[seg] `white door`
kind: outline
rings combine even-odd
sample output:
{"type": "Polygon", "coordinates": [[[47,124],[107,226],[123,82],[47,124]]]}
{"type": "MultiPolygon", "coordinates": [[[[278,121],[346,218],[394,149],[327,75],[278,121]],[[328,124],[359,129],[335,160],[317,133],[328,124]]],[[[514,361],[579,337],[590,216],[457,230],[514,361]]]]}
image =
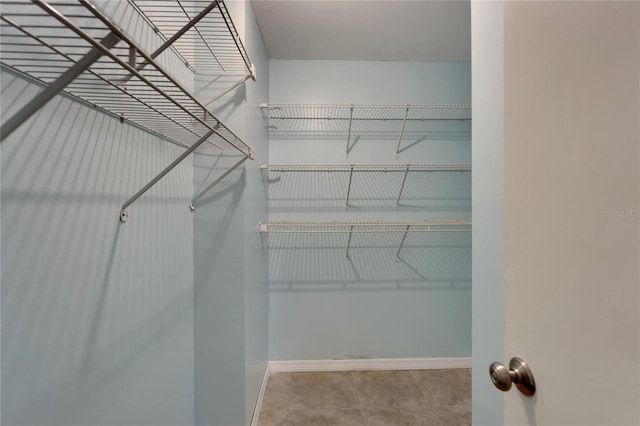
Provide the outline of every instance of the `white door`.
{"type": "Polygon", "coordinates": [[[473,47],[474,252],[473,421],[475,425],[640,425],[640,2],[474,2],[472,7],[473,47]],[[530,365],[538,387],[533,397],[525,397],[514,388],[503,394],[493,387],[487,372],[491,361],[507,362],[513,356],[523,357],[530,365]],[[490,120],[490,124],[477,123],[482,119],[490,120]]]}

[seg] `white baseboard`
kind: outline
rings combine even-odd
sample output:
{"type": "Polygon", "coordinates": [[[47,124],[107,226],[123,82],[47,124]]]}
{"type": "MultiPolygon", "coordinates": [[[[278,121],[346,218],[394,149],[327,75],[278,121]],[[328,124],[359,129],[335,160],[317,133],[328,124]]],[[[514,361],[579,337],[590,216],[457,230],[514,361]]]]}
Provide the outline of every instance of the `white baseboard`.
{"type": "Polygon", "coordinates": [[[256,404],[250,425],[253,426],[257,426],[264,396],[266,389],[268,378],[271,372],[270,368],[269,363],[267,363],[262,381],[261,386],[256,404]]]}
{"type": "Polygon", "coordinates": [[[408,358],[386,359],[359,359],[299,360],[277,361],[269,361],[268,366],[270,373],[289,372],[343,371],[372,370],[409,370],[432,369],[471,368],[471,357],[458,357],[454,358],[408,358]]]}

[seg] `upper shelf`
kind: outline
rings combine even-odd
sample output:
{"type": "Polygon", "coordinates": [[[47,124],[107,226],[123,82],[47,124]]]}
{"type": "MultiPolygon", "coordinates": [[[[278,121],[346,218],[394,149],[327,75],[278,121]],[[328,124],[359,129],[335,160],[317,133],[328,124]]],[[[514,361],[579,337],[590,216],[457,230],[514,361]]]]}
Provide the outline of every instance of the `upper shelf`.
{"type": "Polygon", "coordinates": [[[5,138],[61,89],[71,95],[184,146],[191,146],[211,132],[205,139],[222,149],[235,149],[247,156],[252,156],[252,149],[213,115],[191,94],[191,90],[171,75],[101,11],[87,0],[56,2],[47,2],[40,0],[10,0],[2,1],[0,54],[3,65],[39,81],[46,87],[36,98],[3,123],[1,137],[5,138]]]}
{"type": "Polygon", "coordinates": [[[429,104],[407,105],[324,104],[288,104],[264,103],[260,105],[266,117],[270,120],[308,119],[323,120],[467,120],[471,119],[471,106],[466,104],[460,105],[429,104]]]}
{"type": "Polygon", "coordinates": [[[198,0],[129,0],[147,18],[150,23],[161,35],[164,40],[169,40],[180,32],[185,31],[171,46],[179,53],[186,63],[199,73],[213,75],[231,72],[251,73],[251,62],[231,18],[224,1],[198,0]],[[196,19],[192,27],[187,26],[196,19]]]}
{"type": "MultiPolygon", "coordinates": [[[[435,129],[415,129],[417,123],[431,121],[467,121],[471,119],[471,106],[466,104],[458,105],[430,104],[406,105],[323,104],[290,104],[262,103],[261,107],[263,116],[268,123],[270,135],[274,139],[305,138],[309,136],[325,139],[346,139],[346,155],[350,153],[352,138],[363,136],[367,138],[397,140],[396,157],[402,151],[401,147],[403,138],[423,139],[435,129]]],[[[470,132],[463,129],[452,133],[448,132],[435,136],[439,138],[469,139],[470,132]]]]}
{"type": "Polygon", "coordinates": [[[385,222],[379,221],[369,222],[365,221],[341,222],[337,221],[329,222],[274,221],[260,222],[259,227],[260,232],[265,233],[314,233],[318,234],[335,233],[351,234],[360,233],[398,233],[402,234],[411,233],[436,232],[471,232],[471,221],[459,220],[451,220],[449,221],[428,221],[406,222],[385,222]]]}
{"type": "Polygon", "coordinates": [[[220,69],[245,67],[252,72],[210,103],[255,75],[222,0],[207,2],[197,0],[141,1],[100,2],[100,8],[87,0],[67,1],[21,0],[7,0],[2,2],[0,17],[0,54],[2,66],[41,82],[42,90],[24,103],[8,108],[0,130],[0,140],[4,140],[61,91],[168,139],[187,148],[180,156],[121,206],[120,219],[124,223],[128,217],[127,208],[203,143],[208,142],[221,149],[237,150],[242,154],[240,160],[212,184],[192,200],[191,207],[207,191],[248,158],[253,158],[253,149],[214,116],[193,95],[196,78],[195,63],[213,71],[215,67],[207,65],[215,60],[220,69]],[[211,50],[211,45],[223,39],[232,40],[235,49],[232,53],[223,42],[219,59],[211,50]],[[115,24],[114,20],[127,22],[128,34],[115,24]],[[152,22],[152,18],[161,19],[157,25],[152,22]],[[215,18],[215,9],[221,18],[215,18]],[[172,36],[166,34],[176,30],[172,36]]]}

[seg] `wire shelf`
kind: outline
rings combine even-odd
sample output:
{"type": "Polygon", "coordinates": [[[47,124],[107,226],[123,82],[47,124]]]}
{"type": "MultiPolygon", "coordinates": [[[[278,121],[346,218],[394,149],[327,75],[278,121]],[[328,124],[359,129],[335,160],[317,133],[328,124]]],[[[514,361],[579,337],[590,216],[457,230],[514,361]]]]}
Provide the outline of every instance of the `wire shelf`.
{"type": "Polygon", "coordinates": [[[223,73],[243,73],[250,72],[251,62],[223,0],[129,0],[148,20],[161,35],[164,40],[169,40],[175,34],[182,30],[204,10],[211,8],[209,12],[171,45],[197,73],[207,75],[219,75],[223,73]]]}
{"type": "Polygon", "coordinates": [[[313,104],[287,104],[265,103],[260,105],[264,116],[270,120],[392,120],[429,120],[471,120],[471,106],[465,104],[457,105],[435,104],[401,105],[385,105],[313,104]]]}
{"type": "Polygon", "coordinates": [[[355,172],[407,172],[421,171],[428,172],[436,172],[441,171],[448,172],[458,171],[460,172],[471,171],[471,164],[467,163],[416,163],[412,164],[392,163],[374,163],[368,164],[364,163],[354,164],[344,163],[346,164],[261,164],[260,169],[281,172],[349,172],[352,170],[355,172]]]}
{"type": "MultiPolygon", "coordinates": [[[[86,0],[55,2],[47,2],[40,0],[8,0],[2,2],[0,55],[2,64],[47,85],[56,84],[73,66],[79,66],[88,55],[96,54],[97,58],[62,88],[65,92],[103,110],[107,111],[183,146],[191,146],[208,133],[213,132],[209,141],[221,149],[236,149],[250,157],[252,149],[214,116],[181,85],[91,3],[86,0]],[[142,61],[149,64],[143,68],[136,70],[136,64],[142,61]],[[113,48],[107,41],[115,36],[116,40],[113,48]]],[[[3,125],[3,138],[7,135],[3,125]]]]}
{"type": "Polygon", "coordinates": [[[471,164],[463,163],[422,163],[408,164],[396,163],[348,164],[260,164],[269,185],[269,207],[274,211],[342,211],[347,207],[383,209],[392,207],[397,208],[437,210],[465,210],[470,208],[471,194],[471,164]]]}
{"type": "Polygon", "coordinates": [[[315,233],[319,234],[342,233],[350,234],[359,233],[413,233],[436,232],[471,232],[471,221],[433,221],[411,222],[368,222],[364,221],[342,222],[308,222],[286,221],[269,221],[258,224],[261,233],[315,233]]]}
{"type": "MultiPolygon", "coordinates": [[[[301,240],[304,248],[324,248],[323,243],[329,242],[331,247],[336,248],[342,245],[346,257],[350,258],[350,249],[354,247],[354,234],[368,234],[389,235],[396,234],[400,240],[395,242],[397,249],[395,256],[396,263],[400,261],[400,255],[409,234],[422,235],[456,235],[469,234],[471,227],[471,221],[434,221],[412,222],[304,222],[282,221],[271,221],[258,224],[261,233],[280,235],[286,234],[303,236],[303,234],[315,234],[320,240],[319,244],[313,244],[305,239],[301,240]],[[326,235],[346,234],[346,238],[342,241],[337,241],[333,239],[328,240],[319,234],[326,235]]],[[[294,248],[295,241],[288,240],[284,247],[291,249],[294,248]]]]}
{"type": "Polygon", "coordinates": [[[359,104],[294,104],[262,103],[261,107],[263,118],[267,121],[270,135],[273,139],[346,139],[345,150],[347,157],[352,148],[351,142],[354,137],[370,139],[383,139],[390,140],[397,139],[396,158],[406,147],[402,148],[403,137],[415,140],[429,137],[443,139],[466,140],[470,138],[470,129],[434,129],[432,125],[434,120],[444,122],[459,121],[464,127],[469,125],[465,122],[471,119],[471,106],[466,104],[455,105],[439,104],[389,105],[373,104],[369,105],[359,104]]]}

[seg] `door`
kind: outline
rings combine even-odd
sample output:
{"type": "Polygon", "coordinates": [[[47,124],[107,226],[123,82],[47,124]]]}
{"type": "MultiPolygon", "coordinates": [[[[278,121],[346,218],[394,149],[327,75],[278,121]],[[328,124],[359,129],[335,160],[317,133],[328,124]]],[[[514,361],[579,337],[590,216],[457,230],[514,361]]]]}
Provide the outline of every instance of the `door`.
{"type": "Polygon", "coordinates": [[[640,425],[640,17],[640,2],[503,2],[472,5],[474,94],[474,159],[474,247],[473,424],[608,425],[640,425]],[[507,362],[513,355],[526,359],[533,372],[537,387],[534,397],[525,397],[514,388],[503,394],[493,387],[487,372],[491,361],[507,362]],[[481,118],[490,119],[491,125],[476,123],[481,118]]]}

